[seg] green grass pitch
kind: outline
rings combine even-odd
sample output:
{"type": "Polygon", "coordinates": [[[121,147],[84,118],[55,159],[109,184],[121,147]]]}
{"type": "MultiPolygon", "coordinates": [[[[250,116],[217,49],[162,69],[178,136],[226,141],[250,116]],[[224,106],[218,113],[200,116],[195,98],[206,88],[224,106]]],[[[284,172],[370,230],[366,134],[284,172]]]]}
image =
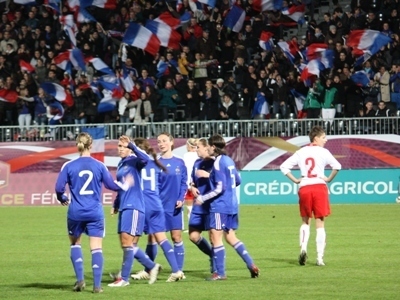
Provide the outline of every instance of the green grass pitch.
{"type": "MultiPolygon", "coordinates": [[[[261,270],[260,278],[252,279],[244,263],[232,248],[227,247],[227,281],[208,282],[203,279],[210,275],[207,257],[189,242],[187,234],[183,234],[186,251],[185,271],[186,280],[174,283],[165,283],[170,270],[160,248],[157,259],[164,267],[156,284],[150,286],[144,281],[131,281],[131,285],[123,288],[110,288],[106,286],[111,280],[107,274],[119,269],[122,257],[116,232],[117,218],[108,216],[109,208],[105,208],[107,233],[103,247],[105,259],[103,282],[104,294],[92,294],[92,280],[88,239],[84,238],[83,246],[85,266],[86,289],[80,293],[71,292],[75,280],[69,256],[69,244],[66,233],[66,207],[0,207],[1,236],[0,241],[0,299],[130,299],[337,299],[399,299],[400,259],[400,205],[332,205],[332,214],[326,221],[327,243],[325,255],[326,267],[316,267],[315,262],[315,227],[312,223],[309,247],[309,258],[306,266],[299,266],[297,260],[299,249],[298,245],[300,220],[297,205],[279,206],[242,206],[240,214],[240,228],[237,233],[261,270]]],[[[141,266],[135,261],[133,271],[141,270],[141,266]]],[[[145,247],[145,236],[139,246],[145,247]]]]}

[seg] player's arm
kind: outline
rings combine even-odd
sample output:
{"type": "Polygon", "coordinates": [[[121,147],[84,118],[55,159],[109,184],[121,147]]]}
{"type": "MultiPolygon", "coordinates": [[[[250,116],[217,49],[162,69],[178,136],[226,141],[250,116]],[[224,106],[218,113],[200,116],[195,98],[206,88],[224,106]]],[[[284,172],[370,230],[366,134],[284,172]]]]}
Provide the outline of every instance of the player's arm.
{"type": "Polygon", "coordinates": [[[133,185],[133,179],[132,175],[129,174],[129,175],[125,177],[125,181],[124,182],[120,182],[116,180],[115,181],[105,165],[101,165],[103,166],[102,173],[103,171],[103,177],[102,175],[104,186],[108,189],[114,191],[118,191],[122,190],[125,191],[129,189],[129,187],[133,185]]]}
{"type": "Polygon", "coordinates": [[[297,152],[296,152],[282,163],[280,167],[281,172],[286,176],[293,182],[297,184],[300,183],[301,179],[296,178],[291,172],[291,170],[294,166],[298,165],[299,158],[297,152]]]}
{"type": "Polygon", "coordinates": [[[227,180],[225,176],[224,172],[221,171],[220,160],[219,160],[214,163],[214,169],[213,167],[214,172],[213,177],[210,178],[213,184],[211,185],[216,188],[213,189],[209,192],[203,195],[199,195],[196,199],[196,203],[197,202],[201,204],[214,198],[221,194],[225,189],[227,180]]]}
{"type": "Polygon", "coordinates": [[[118,194],[117,195],[113,203],[111,211],[111,215],[117,214],[119,209],[120,203],[120,198],[118,194]]]}
{"type": "Polygon", "coordinates": [[[235,180],[236,186],[239,186],[241,183],[241,177],[237,169],[235,167],[235,180]]]}
{"type": "Polygon", "coordinates": [[[129,142],[127,146],[127,148],[131,149],[140,161],[137,167],[139,170],[146,166],[150,159],[150,156],[143,150],[137,147],[134,143],[130,142],[129,142]]]}
{"type": "Polygon", "coordinates": [[[185,196],[187,189],[187,169],[183,161],[182,162],[181,173],[181,177],[180,188],[179,197],[177,201],[177,208],[181,207],[183,205],[185,196]]]}
{"type": "Polygon", "coordinates": [[[335,177],[341,168],[341,165],[336,159],[330,152],[328,152],[327,159],[327,164],[331,166],[332,170],[329,176],[323,179],[328,183],[332,181],[335,177]]]}
{"type": "Polygon", "coordinates": [[[69,201],[68,197],[64,194],[65,192],[65,187],[67,183],[68,178],[66,168],[63,166],[58,176],[55,186],[55,191],[57,196],[57,200],[63,205],[68,205],[69,201]]]}

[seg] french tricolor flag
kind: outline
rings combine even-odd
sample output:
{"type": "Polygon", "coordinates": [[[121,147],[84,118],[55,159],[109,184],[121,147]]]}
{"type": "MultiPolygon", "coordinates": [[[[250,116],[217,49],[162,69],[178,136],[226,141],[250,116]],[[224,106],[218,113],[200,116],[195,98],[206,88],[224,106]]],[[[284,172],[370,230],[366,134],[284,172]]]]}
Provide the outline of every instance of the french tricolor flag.
{"type": "Polygon", "coordinates": [[[129,92],[129,93],[133,91],[134,87],[134,82],[131,76],[130,77],[130,73],[127,69],[125,64],[123,64],[122,67],[122,75],[120,79],[121,83],[125,90],[125,91],[129,92]]]}
{"type": "Polygon", "coordinates": [[[51,109],[51,111],[55,112],[55,114],[53,114],[53,116],[50,121],[50,124],[55,124],[59,122],[55,122],[63,118],[65,110],[61,103],[58,101],[51,101],[49,105],[51,109]]]}
{"type": "Polygon", "coordinates": [[[368,74],[364,71],[358,71],[349,77],[357,86],[365,87],[369,85],[370,81],[368,74]]]}
{"type": "Polygon", "coordinates": [[[43,6],[49,7],[59,14],[60,14],[60,0],[44,0],[43,6]]]}
{"type": "Polygon", "coordinates": [[[124,35],[123,43],[142,49],[151,54],[155,56],[158,52],[160,47],[160,41],[155,34],[154,34],[148,29],[136,23],[131,22],[128,27],[124,35]]]}
{"type": "Polygon", "coordinates": [[[291,89],[290,91],[293,96],[295,100],[296,107],[298,111],[302,111],[304,106],[304,102],[306,98],[306,96],[298,92],[294,89],[291,89]]]}
{"type": "Polygon", "coordinates": [[[271,51],[273,50],[274,46],[273,40],[272,39],[273,33],[265,31],[262,31],[261,34],[259,42],[260,47],[264,50],[271,51]]]}
{"type": "Polygon", "coordinates": [[[252,7],[254,10],[262,12],[270,10],[282,10],[283,0],[254,0],[252,6],[252,7]]]}
{"type": "Polygon", "coordinates": [[[2,88],[4,89],[0,89],[0,101],[12,103],[15,103],[18,99],[18,94],[17,92],[13,90],[6,89],[2,88]]]}
{"type": "Polygon", "coordinates": [[[363,50],[367,50],[373,55],[379,51],[381,47],[385,46],[393,41],[392,39],[378,31],[370,30],[354,30],[350,32],[350,33],[346,41],[346,45],[355,49],[363,50]]]}
{"type": "Polygon", "coordinates": [[[93,67],[98,71],[108,74],[115,75],[114,71],[106,64],[105,65],[104,61],[99,58],[87,57],[89,58],[85,58],[85,61],[88,62],[92,63],[93,67]]]}
{"type": "Polygon", "coordinates": [[[112,111],[115,109],[116,109],[116,100],[118,100],[113,97],[113,92],[109,90],[103,90],[103,96],[104,96],[100,101],[98,107],[98,112],[100,113],[104,113],[112,111]]]}
{"type": "Polygon", "coordinates": [[[93,140],[91,152],[91,156],[96,159],[102,162],[104,162],[105,142],[105,131],[104,127],[91,127],[89,128],[83,128],[83,131],[86,132],[91,135],[91,136],[93,140]]]}
{"type": "Polygon", "coordinates": [[[245,11],[241,8],[239,6],[233,5],[231,9],[228,13],[224,21],[223,25],[234,32],[238,32],[242,29],[243,25],[246,15],[245,11]]]}
{"type": "Polygon", "coordinates": [[[281,41],[283,42],[278,42],[278,45],[286,55],[290,61],[291,60],[293,62],[297,54],[299,54],[302,58],[302,55],[298,46],[296,42],[294,41],[285,42],[287,41],[281,41]]]}
{"type": "Polygon", "coordinates": [[[71,94],[67,93],[66,92],[64,88],[60,85],[56,83],[50,82],[43,82],[40,86],[46,93],[52,96],[57,100],[62,102],[67,100],[68,104],[71,100],[67,98],[72,97],[71,94]]]}
{"type": "Polygon", "coordinates": [[[181,22],[180,19],[175,18],[171,13],[167,12],[163,12],[163,13],[158,16],[158,17],[154,19],[154,21],[159,22],[163,24],[165,24],[173,28],[175,28],[179,26],[181,22]]]}
{"type": "Polygon", "coordinates": [[[80,0],[80,6],[84,8],[91,6],[95,6],[101,8],[112,10],[116,8],[116,0],[80,0]]]}
{"type": "Polygon", "coordinates": [[[19,66],[20,64],[21,71],[25,71],[26,72],[31,73],[35,72],[35,68],[29,63],[21,59],[19,61],[19,66]]]}
{"type": "Polygon", "coordinates": [[[74,12],[77,11],[80,5],[80,0],[67,0],[66,2],[67,6],[71,9],[70,10],[74,12]]]}
{"type": "Polygon", "coordinates": [[[313,43],[307,47],[306,52],[307,59],[310,60],[315,59],[320,56],[320,53],[323,52],[328,49],[328,45],[326,44],[313,43]]]}
{"type": "Polygon", "coordinates": [[[77,48],[70,50],[61,53],[54,58],[54,61],[57,66],[64,70],[68,70],[68,63],[71,63],[74,67],[74,68],[78,70],[80,69],[84,71],[86,70],[86,68],[84,58],[82,52],[77,48]]]}
{"type": "MultiPolygon", "coordinates": [[[[158,19],[153,20],[148,20],[146,23],[145,27],[151,31],[151,32],[157,36],[160,41],[161,46],[174,49],[180,49],[180,44],[181,36],[178,32],[168,25],[162,22],[155,21],[158,19]]],[[[178,24],[180,24],[180,22],[177,18],[178,24]]]]}
{"type": "Polygon", "coordinates": [[[305,9],[305,5],[303,4],[301,5],[293,5],[288,8],[282,10],[282,14],[286,15],[287,16],[293,20],[300,24],[304,24],[305,20],[304,19],[305,9]]]}
{"type": "Polygon", "coordinates": [[[308,80],[310,77],[314,76],[319,77],[320,73],[320,71],[324,69],[324,67],[322,63],[319,60],[315,59],[313,60],[311,60],[303,70],[301,74],[301,79],[304,81],[308,80]]]}
{"type": "Polygon", "coordinates": [[[216,0],[197,0],[197,1],[206,5],[210,7],[214,8],[216,4],[216,0]]]}

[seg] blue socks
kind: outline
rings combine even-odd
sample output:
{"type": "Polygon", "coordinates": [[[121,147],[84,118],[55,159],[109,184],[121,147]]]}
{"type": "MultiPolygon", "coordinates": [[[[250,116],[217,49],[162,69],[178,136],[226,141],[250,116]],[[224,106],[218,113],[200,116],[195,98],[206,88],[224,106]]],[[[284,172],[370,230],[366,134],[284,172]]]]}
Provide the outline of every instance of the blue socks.
{"type": "Polygon", "coordinates": [[[133,247],[134,258],[138,260],[145,268],[146,271],[149,271],[154,268],[155,264],[145,253],[145,252],[135,245],[133,247]]]}
{"type": "Polygon", "coordinates": [[[83,281],[84,279],[83,266],[83,257],[82,252],[81,245],[71,245],[70,251],[70,255],[71,261],[72,262],[76,277],[77,281],[83,281]]]}
{"type": "Polygon", "coordinates": [[[129,281],[130,273],[133,265],[134,257],[133,247],[123,247],[123,261],[121,271],[121,276],[124,281],[129,281]]]}
{"type": "Polygon", "coordinates": [[[178,243],[174,243],[174,249],[176,260],[179,270],[183,271],[184,257],[185,251],[184,253],[184,248],[183,241],[182,241],[178,243]]]}
{"type": "Polygon", "coordinates": [[[172,246],[167,239],[164,240],[160,242],[160,247],[161,247],[168,262],[172,270],[172,273],[175,273],[179,271],[180,270],[178,266],[176,258],[174,248],[173,250],[172,246]]]}
{"type": "Polygon", "coordinates": [[[151,244],[147,244],[146,249],[146,251],[145,251],[148,256],[150,260],[155,261],[155,259],[157,255],[158,250],[158,246],[157,243],[153,243],[151,244]]]}
{"type": "Polygon", "coordinates": [[[200,239],[195,243],[198,248],[205,254],[210,257],[212,257],[212,249],[210,245],[207,240],[202,237],[200,237],[200,239]]]}
{"type": "Polygon", "coordinates": [[[219,276],[225,276],[225,247],[222,245],[223,246],[213,247],[214,261],[213,259],[214,264],[214,268],[219,276]]]}
{"type": "Polygon", "coordinates": [[[101,247],[100,249],[95,249],[91,250],[92,258],[92,270],[93,274],[94,288],[100,288],[101,286],[102,275],[103,267],[103,261],[104,263],[103,255],[101,247]]]}
{"type": "Polygon", "coordinates": [[[243,260],[246,264],[248,268],[251,268],[253,264],[253,260],[246,249],[245,245],[240,241],[233,246],[238,254],[243,260]]]}

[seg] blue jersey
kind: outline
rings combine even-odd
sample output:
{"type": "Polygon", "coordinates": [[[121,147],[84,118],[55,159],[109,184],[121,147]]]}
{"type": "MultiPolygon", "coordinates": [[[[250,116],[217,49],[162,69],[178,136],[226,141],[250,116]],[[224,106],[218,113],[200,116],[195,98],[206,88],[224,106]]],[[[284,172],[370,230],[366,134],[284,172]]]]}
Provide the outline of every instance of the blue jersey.
{"type": "Polygon", "coordinates": [[[168,159],[164,158],[159,158],[159,160],[168,170],[161,172],[159,179],[160,196],[163,206],[165,212],[174,212],[175,210],[177,200],[184,201],[184,197],[186,193],[187,189],[187,170],[183,159],[173,157],[168,159]]]}
{"type": "Polygon", "coordinates": [[[159,194],[159,177],[162,170],[157,166],[153,160],[150,160],[145,167],[141,170],[143,192],[146,210],[146,214],[149,211],[163,211],[163,206],[159,194]]]}
{"type": "MultiPolygon", "coordinates": [[[[214,161],[215,160],[211,158],[205,159],[199,158],[201,159],[196,160],[194,164],[191,176],[191,182],[193,182],[199,191],[200,194],[202,195],[212,190],[211,183],[209,179],[210,178],[198,177],[195,174],[197,170],[203,170],[210,173],[213,167],[214,161]]],[[[200,205],[193,205],[192,213],[203,214],[209,214],[209,206],[210,202],[208,201],[200,205]]]]}
{"type": "Polygon", "coordinates": [[[93,158],[84,156],[67,162],[63,165],[56,181],[55,190],[57,194],[57,198],[61,200],[64,193],[66,184],[68,183],[71,194],[71,202],[68,208],[68,219],[79,221],[94,221],[104,219],[104,215],[101,196],[102,182],[107,189],[117,191],[121,188],[114,182],[112,177],[107,168],[104,164],[93,158]]]}
{"type": "Polygon", "coordinates": [[[210,212],[216,213],[233,214],[238,214],[238,201],[236,193],[236,188],[241,182],[239,174],[232,159],[225,155],[218,155],[216,158],[209,178],[212,190],[201,196],[201,200],[205,202],[210,201],[210,212]]]}
{"type": "Polygon", "coordinates": [[[126,191],[121,190],[118,193],[116,201],[118,203],[114,203],[114,206],[119,208],[119,211],[122,211],[126,209],[135,209],[141,212],[145,212],[144,200],[143,195],[142,188],[141,183],[142,185],[141,172],[142,168],[146,166],[150,158],[146,153],[130,142],[128,146],[132,151],[133,149],[135,155],[131,155],[121,159],[118,165],[117,170],[117,180],[123,182],[125,177],[129,174],[133,177],[134,184],[126,191]]]}

